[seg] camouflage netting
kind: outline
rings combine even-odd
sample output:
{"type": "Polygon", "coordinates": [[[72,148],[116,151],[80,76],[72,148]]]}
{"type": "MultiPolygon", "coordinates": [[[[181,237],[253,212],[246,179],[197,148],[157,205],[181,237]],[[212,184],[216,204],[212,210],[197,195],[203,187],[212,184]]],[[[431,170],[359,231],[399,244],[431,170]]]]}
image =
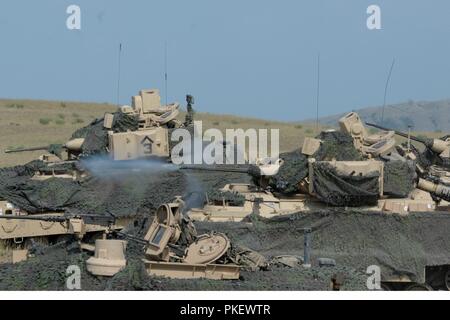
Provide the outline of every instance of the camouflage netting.
{"type": "MultiPolygon", "coordinates": [[[[375,205],[379,193],[378,174],[374,173],[365,177],[339,175],[331,165],[315,163],[314,168],[315,180],[313,184],[313,191],[321,201],[333,206],[350,206],[375,205]]],[[[284,161],[277,175],[269,178],[269,186],[278,192],[290,194],[299,192],[299,184],[308,174],[308,157],[302,154],[300,150],[279,155],[284,161]]],[[[321,132],[321,134],[316,137],[322,141],[320,148],[312,157],[318,161],[358,161],[365,160],[362,155],[354,146],[351,136],[339,131],[321,132]]],[[[395,197],[407,197],[413,188],[416,177],[414,163],[410,161],[384,161],[385,166],[383,178],[384,184],[384,194],[395,197]]]]}
{"type": "Polygon", "coordinates": [[[314,166],[313,192],[319,200],[329,205],[342,207],[347,206],[357,207],[367,205],[376,205],[379,194],[379,180],[380,176],[378,172],[373,172],[363,176],[353,175],[348,175],[344,176],[339,174],[331,164],[326,162],[322,163],[315,163],[314,166]]]}
{"type": "MultiPolygon", "coordinates": [[[[113,214],[117,216],[130,216],[142,213],[148,213],[163,203],[172,201],[174,197],[193,193],[199,195],[199,199],[189,200],[191,206],[200,206],[205,202],[204,194],[209,190],[216,190],[223,187],[228,180],[237,182],[250,183],[250,176],[240,173],[228,173],[184,171],[177,170],[172,166],[167,167],[160,163],[136,161],[121,162],[93,160],[98,162],[102,170],[97,169],[90,163],[93,172],[91,176],[80,181],[63,178],[52,178],[40,181],[31,179],[36,170],[52,170],[58,167],[49,167],[41,161],[34,161],[22,166],[0,169],[0,199],[4,199],[12,203],[19,208],[30,213],[38,213],[48,211],[60,211],[76,214],[113,214]],[[127,164],[123,168],[118,164],[127,164]]],[[[62,169],[74,169],[75,163],[66,163],[62,169]]]]}
{"type": "MultiPolygon", "coordinates": [[[[82,146],[81,156],[86,156],[96,154],[104,154],[107,152],[108,140],[107,130],[103,126],[103,118],[97,119],[87,126],[79,129],[73,133],[71,139],[80,138],[84,138],[85,140],[82,146]]],[[[115,112],[111,130],[115,132],[125,132],[128,130],[132,131],[137,130],[139,125],[137,116],[129,115],[119,112],[115,112]]]]}
{"type": "Polygon", "coordinates": [[[212,203],[212,202],[217,203],[217,202],[221,203],[224,201],[230,205],[233,206],[243,206],[243,205],[245,201],[245,197],[241,194],[237,192],[226,191],[216,190],[211,190],[207,192],[207,196],[208,200],[212,203]]]}
{"type": "Polygon", "coordinates": [[[331,258],[336,260],[338,266],[346,266],[365,272],[368,266],[376,265],[381,267],[382,277],[386,279],[392,276],[405,275],[410,276],[413,281],[423,282],[423,269],[427,266],[450,265],[450,232],[450,215],[444,212],[426,213],[414,213],[407,216],[402,216],[395,214],[388,215],[380,213],[334,210],[304,213],[287,216],[281,216],[270,219],[257,218],[252,225],[244,222],[238,223],[222,223],[200,222],[196,223],[197,231],[203,233],[213,230],[226,233],[234,245],[244,246],[252,249],[267,257],[278,255],[288,255],[303,256],[303,228],[312,228],[311,242],[312,248],[311,256],[314,267],[318,258],[331,258]]]}
{"type": "Polygon", "coordinates": [[[62,211],[77,214],[113,214],[117,216],[125,216],[134,215],[142,211],[153,209],[165,202],[172,200],[175,196],[183,194],[187,187],[186,177],[182,172],[163,170],[143,170],[111,171],[109,175],[101,176],[95,176],[79,181],[61,178],[52,178],[41,181],[31,179],[36,169],[46,165],[39,161],[34,161],[29,164],[0,170],[0,198],[8,201],[20,208],[30,213],[36,213],[48,211],[62,211]]]}
{"type": "Polygon", "coordinates": [[[387,195],[398,198],[402,198],[407,197],[414,188],[416,177],[415,167],[415,163],[411,161],[388,161],[384,163],[383,190],[384,195],[387,195]]]}
{"type": "Polygon", "coordinates": [[[67,277],[65,273],[68,266],[74,264],[80,266],[82,273],[82,290],[329,290],[330,278],[337,273],[342,273],[344,277],[344,290],[366,290],[367,268],[372,265],[380,266],[383,280],[387,280],[393,276],[410,276],[412,281],[423,282],[423,271],[426,266],[450,265],[450,215],[446,213],[416,213],[405,216],[363,212],[344,212],[340,210],[323,211],[277,217],[271,219],[253,218],[253,225],[245,222],[228,222],[223,223],[201,222],[195,223],[199,234],[207,233],[211,231],[224,232],[235,246],[250,248],[265,256],[269,260],[275,256],[284,255],[303,256],[303,228],[312,228],[311,241],[311,269],[270,267],[268,271],[242,271],[240,280],[232,281],[194,280],[179,280],[147,276],[140,258],[142,254],[142,246],[136,245],[130,242],[127,251],[128,264],[125,269],[112,278],[95,277],[87,273],[85,265],[87,254],[69,253],[64,248],[51,250],[28,261],[13,265],[3,265],[0,269],[0,290],[65,290],[67,277]],[[331,258],[336,260],[336,267],[320,268],[317,264],[317,258],[331,258]]]}
{"type": "MultiPolygon", "coordinates": [[[[429,166],[431,166],[436,161],[436,157],[432,151],[427,148],[422,152],[412,144],[410,146],[411,150],[415,155],[417,159],[416,161],[423,169],[427,170],[429,166]]],[[[407,143],[403,143],[402,146],[406,148],[407,147],[407,143]]]]}
{"type": "Polygon", "coordinates": [[[326,131],[320,133],[317,138],[323,141],[318,151],[314,155],[316,161],[329,161],[334,159],[338,161],[353,161],[364,160],[364,159],[360,152],[358,152],[354,146],[353,142],[353,138],[349,135],[340,131],[326,131]]]}
{"type": "Polygon", "coordinates": [[[294,151],[280,154],[280,156],[284,161],[277,174],[269,179],[269,186],[275,190],[286,194],[290,194],[298,192],[298,184],[307,176],[308,172],[308,160],[307,156],[303,155],[299,149],[294,151]]]}
{"type": "MultiPolygon", "coordinates": [[[[90,257],[85,253],[68,253],[64,248],[54,248],[25,262],[14,264],[4,264],[0,269],[0,290],[68,290],[66,285],[67,277],[66,269],[71,265],[76,265],[80,267],[81,275],[81,290],[88,290],[220,290],[330,290],[330,279],[337,273],[342,274],[344,278],[343,290],[366,290],[365,286],[367,275],[354,269],[341,266],[329,268],[313,268],[309,269],[299,268],[274,267],[267,271],[240,271],[241,278],[236,280],[182,279],[171,279],[163,277],[148,276],[140,256],[135,254],[129,255],[127,249],[127,266],[113,277],[96,277],[87,272],[85,261],[90,257]]],[[[142,245],[138,250],[142,253],[142,245]]]]}
{"type": "MultiPolygon", "coordinates": [[[[280,157],[284,160],[284,164],[280,168],[278,174],[270,178],[269,185],[275,190],[282,193],[289,194],[298,192],[299,184],[308,174],[308,157],[302,154],[300,149],[294,151],[280,154],[280,157]]],[[[317,138],[323,141],[320,148],[313,156],[317,161],[326,161],[334,159],[338,161],[343,161],[362,160],[362,156],[354,147],[352,137],[339,131],[334,131],[332,132],[322,132],[317,138]]]]}

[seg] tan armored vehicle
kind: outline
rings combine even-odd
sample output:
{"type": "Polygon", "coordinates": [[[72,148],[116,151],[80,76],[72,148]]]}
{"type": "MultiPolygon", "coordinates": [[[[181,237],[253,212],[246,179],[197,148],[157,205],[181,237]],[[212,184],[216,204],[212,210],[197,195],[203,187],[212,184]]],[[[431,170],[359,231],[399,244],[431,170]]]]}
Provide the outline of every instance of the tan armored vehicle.
{"type": "MultiPolygon", "coordinates": [[[[120,111],[125,114],[138,117],[139,127],[137,131],[131,131],[115,133],[108,130],[109,148],[110,157],[114,160],[126,160],[144,158],[149,156],[170,157],[168,128],[176,128],[184,125],[176,119],[179,114],[179,104],[175,103],[164,106],[161,105],[159,91],[160,90],[154,89],[148,90],[141,90],[138,96],[132,96],[132,106],[121,106],[120,111]]],[[[107,130],[112,128],[113,118],[113,114],[106,114],[104,120],[104,126],[107,130]]]]}
{"type": "MultiPolygon", "coordinates": [[[[184,203],[178,198],[175,202],[162,205],[158,209],[154,219],[143,239],[119,233],[125,236],[131,241],[136,241],[144,246],[145,256],[144,263],[149,274],[159,276],[184,279],[203,278],[219,280],[234,279],[239,279],[239,266],[228,263],[218,263],[218,260],[226,254],[230,247],[230,241],[224,234],[218,233],[206,234],[197,236],[195,229],[191,224],[182,218],[182,210],[184,203]],[[183,237],[186,247],[180,246],[179,241],[183,237]]],[[[126,246],[124,241],[118,240],[96,240],[95,256],[88,259],[86,263],[88,271],[95,275],[111,276],[123,269],[126,264],[124,252],[126,246]]]]}
{"type": "MultiPolygon", "coordinates": [[[[273,161],[268,165],[266,161],[261,160],[256,163],[260,176],[260,183],[258,187],[239,184],[228,184],[220,191],[226,193],[233,193],[241,196],[244,200],[237,204],[225,199],[207,199],[204,207],[190,209],[189,214],[193,220],[228,221],[240,221],[250,214],[256,214],[268,218],[280,215],[326,208],[330,205],[319,200],[336,192],[336,197],[348,197],[345,192],[361,181],[367,180],[367,185],[370,185],[372,195],[368,194],[373,200],[370,205],[365,204],[355,205],[359,211],[382,211],[388,213],[407,214],[411,212],[429,212],[449,209],[450,187],[443,184],[443,180],[450,175],[447,171],[431,166],[430,171],[442,178],[440,181],[431,181],[421,178],[411,181],[411,192],[405,197],[395,197],[385,191],[385,179],[388,174],[385,168],[389,161],[397,161],[404,164],[406,160],[415,160],[415,155],[396,144],[394,136],[396,132],[391,130],[369,135],[358,115],[353,112],[339,119],[340,131],[352,137],[354,147],[361,155],[361,160],[355,161],[338,161],[334,159],[329,159],[325,161],[316,161],[314,156],[323,143],[319,138],[305,138],[301,153],[308,158],[306,177],[298,183],[296,194],[284,194],[266,187],[268,179],[278,173],[283,164],[283,160],[273,161]]],[[[358,197],[358,191],[352,190],[354,197],[358,197]]],[[[337,200],[335,206],[340,206],[337,200]]]]}
{"type": "Polygon", "coordinates": [[[103,216],[93,215],[67,215],[57,212],[49,212],[38,214],[29,214],[6,201],[0,201],[0,242],[6,247],[8,255],[11,255],[12,259],[6,259],[14,263],[27,259],[28,250],[34,241],[40,243],[51,244],[52,241],[58,241],[58,237],[67,236],[74,236],[81,243],[85,236],[100,236],[112,230],[120,230],[130,222],[130,218],[120,218],[116,219],[107,215],[103,216]]]}
{"type": "Polygon", "coordinates": [[[228,192],[242,196],[244,199],[241,204],[237,205],[234,203],[225,199],[217,199],[213,201],[208,200],[206,205],[202,208],[193,208],[188,211],[189,217],[195,221],[212,221],[216,222],[235,221],[241,221],[250,214],[255,214],[265,218],[270,218],[278,215],[291,214],[297,212],[311,209],[321,207],[321,204],[312,198],[302,194],[298,194],[290,197],[282,196],[277,197],[269,191],[260,189],[249,184],[232,184],[225,185],[221,190],[223,192],[228,192]]]}
{"type": "MultiPolygon", "coordinates": [[[[107,134],[106,152],[112,160],[130,160],[155,157],[169,158],[170,154],[169,130],[181,127],[192,121],[193,113],[192,109],[193,97],[188,94],[187,99],[189,113],[184,124],[177,119],[179,112],[179,103],[174,103],[167,105],[161,105],[159,90],[155,89],[140,90],[138,95],[132,97],[131,106],[125,105],[119,108],[118,112],[104,115],[102,128],[107,134]],[[123,115],[127,116],[137,125],[130,129],[126,130],[122,128],[118,130],[114,129],[115,120],[123,115]]],[[[62,146],[48,146],[8,150],[4,151],[8,153],[41,150],[49,151],[39,158],[50,166],[55,166],[77,160],[83,153],[86,142],[91,143],[92,137],[95,143],[104,138],[95,137],[95,131],[90,136],[72,139],[62,146]],[[67,154],[63,156],[60,151],[56,152],[54,147],[65,150],[67,154]]],[[[77,174],[70,172],[62,172],[55,169],[55,171],[38,172],[36,179],[43,179],[51,177],[74,178],[77,174]]]]}

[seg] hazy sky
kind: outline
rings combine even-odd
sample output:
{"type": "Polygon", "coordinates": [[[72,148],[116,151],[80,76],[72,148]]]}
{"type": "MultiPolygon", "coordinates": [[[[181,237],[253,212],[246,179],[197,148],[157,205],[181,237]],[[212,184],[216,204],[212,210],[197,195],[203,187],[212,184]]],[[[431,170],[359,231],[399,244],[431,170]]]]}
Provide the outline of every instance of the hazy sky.
{"type": "Polygon", "coordinates": [[[186,92],[196,96],[196,110],[218,113],[228,113],[260,117],[269,119],[296,120],[315,117],[317,53],[321,53],[320,115],[326,115],[383,103],[384,86],[392,59],[396,58],[388,95],[388,104],[408,100],[430,100],[450,98],[450,0],[388,0],[291,0],[268,1],[254,0],[166,0],[154,1],[42,0],[36,1],[2,0],[0,6],[0,97],[108,102],[115,103],[117,98],[118,51],[119,43],[123,43],[121,77],[120,103],[125,104],[141,88],[160,88],[164,100],[164,47],[167,42],[168,58],[168,100],[183,102],[186,92]],[[368,30],[366,8],[372,4],[380,5],[382,30],[368,30]],[[81,30],[67,30],[67,6],[75,4],[81,7],[81,30]]]}

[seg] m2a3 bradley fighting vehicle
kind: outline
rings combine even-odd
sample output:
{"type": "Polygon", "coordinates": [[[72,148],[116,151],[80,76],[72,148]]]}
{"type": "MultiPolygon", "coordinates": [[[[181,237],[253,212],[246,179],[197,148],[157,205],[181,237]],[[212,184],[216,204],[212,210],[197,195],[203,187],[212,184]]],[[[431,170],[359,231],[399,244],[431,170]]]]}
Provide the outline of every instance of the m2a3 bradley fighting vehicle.
{"type": "MultiPolygon", "coordinates": [[[[340,130],[328,130],[313,138],[305,139],[302,150],[282,154],[277,170],[265,175],[258,171],[245,168],[241,171],[251,173],[255,179],[255,185],[228,184],[218,196],[211,197],[204,207],[190,210],[191,218],[199,220],[222,221],[239,221],[251,213],[266,217],[299,212],[298,220],[310,213],[320,218],[322,213],[331,215],[335,212],[355,214],[356,226],[372,234],[359,234],[354,245],[369,249],[361,252],[371,262],[381,259],[378,264],[385,259],[376,253],[389,258],[384,262],[381,280],[384,288],[416,290],[429,290],[433,288],[450,288],[450,255],[443,240],[446,236],[438,226],[450,219],[448,213],[450,184],[446,184],[445,150],[437,150],[439,158],[434,159],[432,150],[419,151],[409,144],[398,145],[395,140],[395,131],[385,130],[375,134],[369,134],[359,116],[352,112],[339,119],[340,130]],[[404,233],[397,234],[399,230],[392,232],[390,218],[400,221],[400,228],[404,233]],[[381,221],[389,226],[374,232],[374,221],[381,221]],[[279,209],[289,200],[294,208],[283,211],[279,209]],[[419,232],[422,224],[437,232],[419,232]],[[392,239],[403,244],[392,245],[392,239]],[[266,212],[261,213],[260,207],[265,207],[266,212]],[[426,245],[430,250],[419,250],[426,245]],[[427,162],[421,158],[436,160],[427,162]],[[368,245],[372,238],[373,243],[368,245]]],[[[339,239],[330,239],[329,249],[339,245],[339,239]]],[[[428,146],[444,144],[439,141],[427,142],[428,146]]],[[[353,246],[347,253],[350,258],[355,254],[353,246]]],[[[338,256],[346,256],[344,252],[338,252],[338,256]]],[[[297,219],[297,215],[290,218],[297,219]]]]}
{"type": "MultiPolygon", "coordinates": [[[[131,106],[125,105],[120,107],[117,112],[105,114],[103,118],[94,120],[91,124],[74,132],[70,140],[65,145],[55,145],[9,150],[4,151],[8,153],[43,150],[49,151],[40,157],[41,161],[46,164],[46,170],[38,170],[36,179],[43,179],[54,176],[65,178],[71,177],[65,165],[72,164],[81,159],[85,159],[93,155],[100,155],[113,160],[130,160],[143,159],[151,157],[158,157],[168,159],[170,155],[170,134],[173,129],[191,126],[194,112],[192,106],[195,99],[190,95],[186,95],[187,107],[188,111],[184,122],[177,120],[179,113],[179,103],[173,103],[165,106],[161,105],[159,90],[155,89],[140,90],[139,95],[133,96],[131,106]],[[67,156],[62,157],[62,150],[67,150],[67,156]]],[[[76,170],[82,170],[82,166],[78,166],[76,170]]]]}
{"type": "MultiPolygon", "coordinates": [[[[88,192],[95,192],[95,179],[86,179],[90,172],[84,168],[83,160],[96,155],[101,155],[110,160],[131,160],[155,156],[169,157],[169,130],[185,125],[176,119],[179,112],[179,104],[161,106],[158,89],[150,90],[142,90],[138,96],[133,97],[132,106],[123,106],[115,114],[106,114],[103,119],[95,121],[88,126],[75,132],[69,142],[62,146],[49,146],[49,148],[31,148],[27,150],[46,149],[50,152],[43,155],[39,160],[33,161],[23,166],[1,169],[2,182],[0,186],[0,240],[8,242],[11,249],[22,249],[27,247],[30,240],[40,239],[46,242],[49,238],[53,239],[63,235],[71,235],[82,236],[104,230],[105,226],[93,221],[88,209],[86,213],[81,210],[83,204],[79,205],[75,214],[64,212],[73,203],[72,194],[79,197],[78,203],[83,202],[83,197],[91,197],[88,192]],[[67,158],[60,156],[61,149],[67,150],[67,158]],[[61,192],[62,196],[58,196],[58,187],[61,192]]],[[[116,183],[113,187],[130,189],[126,185],[133,178],[124,173],[128,177],[119,187],[116,183]]],[[[116,219],[117,228],[121,228],[127,223],[125,218],[116,219]]],[[[192,110],[188,116],[192,116],[193,97],[188,96],[188,106],[192,110]]],[[[101,188],[111,188],[103,182],[101,188]]],[[[9,152],[17,152],[26,150],[10,150],[9,152]]]]}
{"type": "MultiPolygon", "coordinates": [[[[255,185],[230,183],[207,199],[205,207],[191,209],[190,213],[193,220],[230,221],[239,221],[249,214],[254,213],[266,217],[270,217],[297,212],[305,212],[333,207],[356,207],[360,210],[407,214],[411,212],[426,212],[444,209],[448,206],[447,200],[450,188],[422,173],[426,172],[417,164],[417,157],[412,150],[396,144],[394,131],[388,130],[369,135],[358,114],[351,112],[339,120],[340,131],[330,130],[323,132],[316,138],[305,138],[301,151],[282,154],[281,158],[269,164],[262,162],[250,168],[234,169],[249,173],[254,177],[255,185]],[[272,170],[263,170],[268,166],[272,170]]],[[[223,168],[199,168],[201,170],[228,171],[223,168]]],[[[437,171],[428,167],[427,172],[437,171]]]]}

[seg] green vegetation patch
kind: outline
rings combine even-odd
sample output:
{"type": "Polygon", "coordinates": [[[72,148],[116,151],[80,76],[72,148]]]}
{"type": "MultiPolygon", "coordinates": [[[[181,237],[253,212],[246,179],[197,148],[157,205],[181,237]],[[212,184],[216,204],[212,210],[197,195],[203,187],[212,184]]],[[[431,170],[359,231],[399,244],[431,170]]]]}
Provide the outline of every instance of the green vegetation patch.
{"type": "Polygon", "coordinates": [[[52,120],[53,119],[47,118],[40,118],[39,121],[40,124],[43,125],[48,125],[52,120]]]}
{"type": "Polygon", "coordinates": [[[7,108],[12,108],[23,109],[25,106],[22,104],[13,103],[11,104],[6,105],[7,108]]]}

